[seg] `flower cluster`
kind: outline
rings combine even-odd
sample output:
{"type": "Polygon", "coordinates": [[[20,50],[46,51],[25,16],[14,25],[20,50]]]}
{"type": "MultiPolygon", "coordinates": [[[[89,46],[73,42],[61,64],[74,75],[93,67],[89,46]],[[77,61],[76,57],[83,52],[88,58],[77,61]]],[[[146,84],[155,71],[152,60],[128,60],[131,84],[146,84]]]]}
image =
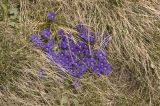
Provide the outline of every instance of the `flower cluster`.
{"type": "MultiPolygon", "coordinates": [[[[50,28],[46,28],[42,30],[41,34],[34,34],[31,36],[31,40],[36,48],[41,48],[45,53],[50,61],[57,64],[65,69],[68,74],[74,77],[81,77],[84,73],[88,71],[92,72],[96,74],[108,74],[111,70],[111,68],[109,64],[106,60],[106,53],[101,49],[95,50],[93,46],[97,39],[98,33],[95,33],[87,28],[88,27],[82,24],[79,24],[75,27],[78,33],[77,35],[73,35],[70,33],[64,33],[66,32],[62,29],[59,29],[58,32],[57,36],[56,36],[53,38],[51,37],[52,33],[50,28]],[[78,40],[75,40],[75,38],[78,38],[78,40]]],[[[53,13],[48,13],[48,18],[49,22],[51,22],[55,16],[56,14],[52,12],[53,13]]]]}

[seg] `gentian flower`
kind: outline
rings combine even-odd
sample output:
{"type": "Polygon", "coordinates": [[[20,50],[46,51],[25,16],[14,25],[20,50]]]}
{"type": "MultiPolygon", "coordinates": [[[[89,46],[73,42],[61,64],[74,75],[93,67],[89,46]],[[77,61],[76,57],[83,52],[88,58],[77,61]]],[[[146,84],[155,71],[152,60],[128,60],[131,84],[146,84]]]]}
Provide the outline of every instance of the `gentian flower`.
{"type": "Polygon", "coordinates": [[[66,35],[71,39],[73,38],[73,36],[70,32],[69,34],[66,35]]]}
{"type": "Polygon", "coordinates": [[[67,35],[65,35],[61,37],[63,41],[67,41],[67,35]]]}
{"type": "Polygon", "coordinates": [[[65,64],[65,58],[63,57],[58,57],[55,59],[55,63],[56,62],[61,65],[64,66],[65,64]]]}
{"type": "Polygon", "coordinates": [[[79,33],[85,33],[83,34],[88,35],[89,30],[88,30],[87,26],[86,26],[81,23],[77,25],[76,24],[76,28],[79,33]]]}
{"type": "Polygon", "coordinates": [[[35,47],[39,48],[43,46],[44,44],[42,41],[40,36],[36,34],[33,34],[31,37],[31,41],[33,42],[35,47]]]}
{"type": "Polygon", "coordinates": [[[40,38],[40,36],[36,34],[32,34],[31,37],[31,41],[34,42],[35,40],[39,40],[40,38]]]}
{"type": "Polygon", "coordinates": [[[70,56],[66,56],[64,57],[65,63],[66,65],[67,63],[67,65],[72,63],[72,58],[70,56]]]}
{"type": "Polygon", "coordinates": [[[54,60],[61,65],[65,65],[68,64],[70,60],[71,60],[68,52],[63,50],[60,50],[57,54],[57,58],[54,60]]]}
{"type": "Polygon", "coordinates": [[[70,42],[69,40],[69,45],[70,49],[72,46],[74,49],[75,43],[71,41],[70,42]]]}
{"type": "Polygon", "coordinates": [[[93,66],[97,63],[95,59],[93,58],[89,58],[88,61],[88,66],[92,68],[93,68],[93,66]]]}
{"type": "Polygon", "coordinates": [[[50,39],[50,37],[51,33],[49,28],[44,28],[46,29],[43,29],[41,33],[41,37],[46,39],[50,39]]]}
{"type": "Polygon", "coordinates": [[[75,77],[80,77],[87,71],[85,70],[80,68],[76,68],[76,70],[72,70],[72,72],[68,73],[71,75],[75,77]]]}
{"type": "Polygon", "coordinates": [[[106,64],[107,64],[107,62],[104,58],[103,60],[98,60],[98,64],[102,67],[106,64]]]}
{"type": "Polygon", "coordinates": [[[60,50],[57,55],[59,57],[64,57],[69,55],[67,51],[63,50],[60,50]]]}
{"type": "Polygon", "coordinates": [[[108,74],[111,70],[111,68],[109,64],[106,60],[99,60],[97,64],[101,67],[101,73],[106,74],[108,74]]]}
{"type": "Polygon", "coordinates": [[[83,39],[83,40],[88,41],[88,36],[84,33],[79,33],[78,36],[83,39]]]}
{"type": "Polygon", "coordinates": [[[70,53],[70,56],[72,60],[71,62],[77,61],[77,56],[76,55],[72,53],[71,55],[70,53]]]}
{"type": "Polygon", "coordinates": [[[52,12],[48,12],[47,17],[49,21],[52,21],[53,19],[56,15],[56,13],[52,12]]]}
{"type": "Polygon", "coordinates": [[[71,54],[75,54],[76,50],[75,46],[77,45],[70,43],[69,45],[69,49],[71,53],[71,54]]]}
{"type": "Polygon", "coordinates": [[[43,45],[43,49],[47,52],[52,51],[53,47],[54,40],[52,39],[50,39],[47,43],[43,45]]]}
{"type": "Polygon", "coordinates": [[[70,66],[68,71],[69,75],[76,77],[80,77],[85,73],[87,69],[85,65],[86,64],[81,63],[83,62],[75,61],[75,63],[72,63],[70,66]]]}
{"type": "Polygon", "coordinates": [[[78,42],[76,44],[81,50],[86,49],[88,49],[90,47],[83,42],[81,41],[78,42]]]}
{"type": "Polygon", "coordinates": [[[91,32],[90,31],[90,36],[89,37],[90,43],[94,43],[96,41],[96,37],[95,33],[91,32]]]}
{"type": "Polygon", "coordinates": [[[56,52],[50,51],[49,50],[46,54],[48,59],[52,62],[56,60],[55,59],[57,58],[57,56],[56,52]]]}
{"type": "Polygon", "coordinates": [[[84,55],[88,57],[92,57],[91,52],[92,54],[92,49],[86,48],[84,48],[83,53],[84,51],[84,55]]]}
{"type": "Polygon", "coordinates": [[[62,40],[58,42],[58,46],[63,49],[67,49],[68,48],[67,43],[67,41],[63,40],[62,40]]]}
{"type": "Polygon", "coordinates": [[[73,62],[68,68],[68,74],[75,77],[77,76],[77,67],[73,62]]]}
{"type": "Polygon", "coordinates": [[[99,64],[95,64],[92,69],[92,71],[96,74],[100,74],[101,72],[101,68],[99,64]]]}
{"type": "Polygon", "coordinates": [[[90,33],[89,31],[90,36],[95,36],[95,33],[91,31],[90,33]]]}
{"type": "Polygon", "coordinates": [[[77,55],[81,54],[81,55],[85,53],[85,52],[89,52],[89,46],[82,42],[77,42],[74,47],[74,53],[77,55]]]}
{"type": "Polygon", "coordinates": [[[88,64],[88,62],[90,58],[85,56],[84,54],[83,56],[81,56],[79,57],[80,61],[81,61],[86,64],[88,64]]]}
{"type": "Polygon", "coordinates": [[[89,52],[92,52],[92,48],[89,48],[88,44],[86,44],[84,43],[79,46],[83,47],[81,49],[84,54],[85,55],[89,57],[91,56],[91,53],[89,52]]]}
{"type": "Polygon", "coordinates": [[[95,52],[95,56],[99,59],[106,59],[106,53],[104,52],[100,49],[99,49],[95,52]]]}
{"type": "Polygon", "coordinates": [[[61,37],[65,35],[64,30],[60,28],[58,31],[58,36],[61,37]]]}
{"type": "Polygon", "coordinates": [[[43,47],[44,44],[43,41],[38,39],[39,40],[36,40],[33,42],[35,47],[39,48],[43,47]]]}
{"type": "Polygon", "coordinates": [[[111,72],[111,68],[109,64],[107,62],[102,68],[102,74],[107,74],[111,72]]]}
{"type": "Polygon", "coordinates": [[[80,76],[79,77],[83,75],[87,70],[87,66],[83,63],[81,62],[79,62],[75,65],[77,65],[78,74],[77,72],[78,75],[76,76],[80,76]]]}
{"type": "Polygon", "coordinates": [[[81,54],[82,51],[81,51],[80,47],[76,44],[71,46],[70,45],[70,49],[73,54],[77,55],[81,54]]]}

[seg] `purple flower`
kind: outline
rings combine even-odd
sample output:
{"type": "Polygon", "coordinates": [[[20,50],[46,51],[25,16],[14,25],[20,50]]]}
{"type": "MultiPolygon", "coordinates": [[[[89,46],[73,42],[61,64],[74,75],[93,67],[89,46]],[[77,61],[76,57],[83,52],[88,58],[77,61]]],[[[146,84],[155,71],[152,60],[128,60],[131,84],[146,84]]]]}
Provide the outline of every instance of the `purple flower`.
{"type": "Polygon", "coordinates": [[[94,43],[96,40],[96,35],[98,35],[98,33],[96,34],[88,29],[88,27],[80,23],[81,24],[76,25],[76,28],[79,33],[78,36],[84,40],[88,42],[89,41],[91,42],[89,43],[94,43]],[[88,37],[88,35],[89,35],[89,36],[88,37]]]}
{"type": "Polygon", "coordinates": [[[55,63],[56,62],[61,65],[64,66],[65,64],[65,58],[63,57],[58,57],[55,59],[55,63]]]}
{"type": "Polygon", "coordinates": [[[70,48],[71,52],[76,55],[78,55],[82,52],[80,48],[76,43],[75,45],[71,45],[70,48]]]}
{"type": "Polygon", "coordinates": [[[101,68],[99,64],[95,64],[92,69],[92,71],[96,74],[100,74],[101,72],[101,68]]]}
{"type": "Polygon", "coordinates": [[[46,29],[43,29],[41,33],[41,37],[46,39],[50,39],[50,37],[51,33],[49,28],[44,28],[46,29]]]}
{"type": "Polygon", "coordinates": [[[84,33],[79,33],[78,36],[83,39],[83,40],[88,41],[88,36],[84,33]]]}
{"type": "Polygon", "coordinates": [[[82,67],[78,67],[78,71],[77,76],[80,77],[84,75],[87,70],[87,68],[82,67]]]}
{"type": "Polygon", "coordinates": [[[36,34],[32,34],[31,37],[31,41],[34,42],[35,40],[39,40],[40,38],[40,36],[36,34]]]}
{"type": "Polygon", "coordinates": [[[74,63],[70,64],[69,68],[68,69],[68,74],[75,77],[81,77],[87,70],[87,68],[85,64],[79,61],[75,61],[74,63]]]}
{"type": "Polygon", "coordinates": [[[69,75],[74,76],[76,77],[77,73],[77,68],[75,64],[73,63],[69,65],[68,70],[67,70],[69,75]]]}
{"type": "Polygon", "coordinates": [[[70,39],[68,39],[69,47],[74,47],[75,45],[74,41],[70,39]]]}
{"type": "Polygon", "coordinates": [[[64,59],[65,64],[70,65],[68,64],[72,64],[72,58],[68,55],[69,56],[65,56],[64,59]]]}
{"type": "Polygon", "coordinates": [[[88,31],[89,31],[87,27],[88,26],[86,26],[81,23],[80,22],[77,26],[76,24],[76,28],[79,33],[85,33],[83,34],[88,35],[88,31]]]}
{"type": "Polygon", "coordinates": [[[50,39],[47,43],[43,45],[43,49],[47,52],[52,51],[53,47],[54,40],[52,39],[50,39]]]}
{"type": "Polygon", "coordinates": [[[40,39],[36,40],[33,42],[35,47],[38,48],[39,48],[43,47],[44,43],[43,44],[42,40],[38,40],[40,39]]]}
{"type": "Polygon", "coordinates": [[[79,57],[80,61],[84,63],[88,66],[88,60],[91,58],[89,58],[84,55],[79,57]]]}
{"type": "Polygon", "coordinates": [[[65,35],[64,30],[60,28],[58,31],[58,36],[61,37],[65,35]]]}
{"type": "Polygon", "coordinates": [[[90,39],[90,43],[94,43],[96,40],[96,38],[91,36],[88,38],[90,39]]]}
{"type": "Polygon", "coordinates": [[[58,42],[58,46],[63,49],[67,49],[68,48],[67,43],[67,41],[63,40],[62,40],[58,42]]]}
{"type": "Polygon", "coordinates": [[[54,12],[48,12],[47,17],[49,21],[52,21],[53,19],[56,15],[56,13],[54,12]]]}
{"type": "Polygon", "coordinates": [[[89,49],[84,49],[83,51],[85,56],[90,57],[92,57],[91,53],[92,51],[92,49],[91,49],[87,48],[89,49]]]}
{"type": "Polygon", "coordinates": [[[55,57],[55,61],[59,64],[63,66],[65,66],[65,65],[70,63],[71,59],[68,53],[69,52],[67,52],[63,50],[62,50],[60,51],[59,51],[56,58],[55,57]]]}
{"type": "Polygon", "coordinates": [[[60,50],[58,53],[58,57],[64,57],[69,55],[67,51],[64,50],[60,50]]]}
{"type": "Polygon", "coordinates": [[[86,52],[89,51],[89,46],[85,44],[82,42],[77,42],[77,43],[72,46],[71,45],[71,50],[74,54],[79,55],[79,54],[82,55],[86,52]]]}
{"type": "Polygon", "coordinates": [[[50,51],[49,50],[46,54],[48,59],[52,62],[57,58],[57,56],[56,52],[50,51]]]}
{"type": "Polygon", "coordinates": [[[38,48],[42,47],[44,45],[43,41],[42,41],[40,36],[36,34],[33,34],[31,37],[31,41],[33,42],[35,47],[38,48]]]}
{"type": "Polygon", "coordinates": [[[99,49],[94,53],[97,58],[100,59],[106,59],[106,53],[104,52],[100,49],[99,49]]]}
{"type": "Polygon", "coordinates": [[[76,45],[82,50],[85,49],[89,49],[89,46],[84,43],[85,42],[80,41],[79,42],[78,41],[76,45]]]}
{"type": "Polygon", "coordinates": [[[71,64],[73,62],[74,64],[74,61],[77,61],[77,56],[76,55],[72,53],[71,55],[70,53],[71,60],[72,58],[71,64]]]}
{"type": "Polygon", "coordinates": [[[93,58],[89,58],[88,61],[88,66],[92,68],[93,68],[93,66],[97,63],[95,59],[93,58]]]}
{"type": "Polygon", "coordinates": [[[86,64],[82,63],[84,62],[77,61],[76,64],[79,71],[79,73],[84,74],[82,73],[86,72],[87,68],[86,64]]]}
{"type": "Polygon", "coordinates": [[[69,34],[66,35],[71,39],[73,38],[73,36],[70,32],[69,34]]]}
{"type": "Polygon", "coordinates": [[[72,58],[67,51],[62,50],[58,52],[58,56],[57,54],[58,59],[62,59],[64,62],[64,64],[71,64],[72,62],[72,58]]]}
{"type": "Polygon", "coordinates": [[[111,68],[109,64],[106,60],[99,60],[97,64],[101,67],[101,73],[104,74],[108,74],[111,70],[111,68]]]}
{"type": "Polygon", "coordinates": [[[77,61],[75,62],[76,68],[76,77],[80,77],[87,71],[87,67],[83,62],[77,61]]]}
{"type": "Polygon", "coordinates": [[[107,62],[102,68],[102,74],[107,74],[111,72],[111,67],[107,62]]]}
{"type": "Polygon", "coordinates": [[[79,45],[80,48],[81,52],[82,53],[86,56],[90,56],[92,54],[89,52],[92,52],[92,48],[91,50],[88,45],[82,42],[77,44],[79,45]]]}
{"type": "Polygon", "coordinates": [[[89,37],[90,43],[94,43],[96,41],[96,37],[95,33],[91,32],[90,31],[90,36],[89,37]]]}
{"type": "Polygon", "coordinates": [[[98,60],[98,64],[102,67],[106,65],[107,64],[108,64],[106,60],[104,59],[102,60],[98,60]]]}

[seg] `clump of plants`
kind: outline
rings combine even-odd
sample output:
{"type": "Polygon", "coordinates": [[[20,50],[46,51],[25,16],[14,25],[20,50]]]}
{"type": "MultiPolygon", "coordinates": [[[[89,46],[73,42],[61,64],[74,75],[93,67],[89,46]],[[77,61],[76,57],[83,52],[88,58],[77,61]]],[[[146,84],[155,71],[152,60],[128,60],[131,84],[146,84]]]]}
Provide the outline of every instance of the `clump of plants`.
{"type": "MultiPolygon", "coordinates": [[[[81,22],[75,26],[76,31],[77,29],[77,34],[67,33],[62,29],[58,29],[58,34],[53,37],[51,37],[52,34],[50,26],[42,30],[40,34],[32,34],[31,39],[31,40],[36,48],[43,50],[47,57],[53,64],[58,66],[61,70],[61,71],[67,75],[78,78],[82,76],[86,73],[88,72],[96,74],[107,74],[111,72],[111,67],[109,63],[107,62],[106,58],[107,54],[106,53],[103,49],[104,46],[107,42],[109,37],[110,36],[106,33],[105,32],[101,38],[101,41],[98,49],[94,49],[94,46],[97,41],[98,37],[99,35],[100,37],[100,33],[96,33],[94,32],[85,25],[84,26],[81,22]]],[[[54,12],[49,12],[47,16],[48,21],[49,23],[53,21],[53,20],[56,15],[54,12]]]]}

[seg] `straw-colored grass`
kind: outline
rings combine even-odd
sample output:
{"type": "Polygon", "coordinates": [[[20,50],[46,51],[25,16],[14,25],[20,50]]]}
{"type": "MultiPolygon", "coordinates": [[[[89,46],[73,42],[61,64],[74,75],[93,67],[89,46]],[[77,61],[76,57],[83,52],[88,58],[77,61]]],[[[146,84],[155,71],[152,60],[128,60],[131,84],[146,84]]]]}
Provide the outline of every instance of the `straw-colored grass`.
{"type": "Polygon", "coordinates": [[[10,27],[11,20],[7,13],[8,10],[3,10],[3,19],[0,23],[0,106],[59,106],[57,105],[66,106],[141,106],[156,106],[160,105],[160,0],[79,0],[12,0],[7,3],[3,0],[0,3],[6,4],[10,8],[20,5],[18,16],[16,23],[16,27],[10,27]],[[112,72],[107,75],[92,75],[86,74],[80,79],[81,83],[80,87],[74,90],[70,85],[70,81],[57,73],[57,69],[47,60],[42,51],[35,49],[29,39],[32,33],[39,33],[40,30],[46,26],[46,15],[48,11],[54,11],[58,14],[52,25],[52,31],[56,34],[57,29],[60,27],[70,32],[74,32],[74,27],[78,22],[82,22],[89,26],[93,30],[102,32],[107,31],[110,35],[109,41],[106,47],[106,51],[108,55],[107,58],[112,67],[112,72]],[[46,74],[43,78],[39,78],[38,71],[41,67],[44,69],[46,74]]]}

